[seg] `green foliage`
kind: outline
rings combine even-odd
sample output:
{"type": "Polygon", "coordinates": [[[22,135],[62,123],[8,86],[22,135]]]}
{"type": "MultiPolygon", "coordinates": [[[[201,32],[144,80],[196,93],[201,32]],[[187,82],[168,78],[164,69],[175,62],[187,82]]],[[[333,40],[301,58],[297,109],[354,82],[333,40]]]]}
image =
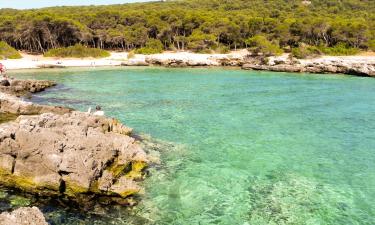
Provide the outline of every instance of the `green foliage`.
{"type": "Polygon", "coordinates": [[[208,50],[212,48],[216,44],[214,35],[205,33],[200,30],[195,30],[188,38],[188,45],[189,49],[194,50],[194,51],[203,53],[204,50],[208,50]]]}
{"type": "Polygon", "coordinates": [[[25,207],[30,205],[31,204],[31,200],[30,199],[19,196],[12,196],[10,199],[10,204],[14,207],[25,207]]]}
{"type": "Polygon", "coordinates": [[[318,48],[314,46],[310,46],[302,44],[300,46],[296,48],[292,48],[292,56],[299,59],[304,59],[310,57],[314,57],[318,55],[321,55],[322,53],[318,48]]]}
{"type": "Polygon", "coordinates": [[[0,198],[1,200],[6,198],[8,195],[7,193],[1,190],[0,191],[0,198]]]}
{"type": "Polygon", "coordinates": [[[22,58],[22,57],[17,50],[16,50],[10,46],[5,42],[4,41],[0,41],[0,59],[6,59],[4,58],[11,59],[17,59],[22,58]]]}
{"type": "Polygon", "coordinates": [[[153,54],[162,53],[163,51],[163,45],[159,40],[155,39],[149,39],[146,43],[145,47],[143,47],[139,49],[135,50],[135,53],[140,54],[153,54]]]}
{"type": "Polygon", "coordinates": [[[85,57],[101,58],[110,56],[110,52],[101,49],[93,48],[89,48],[84,46],[80,44],[76,44],[76,45],[64,48],[59,48],[50,50],[43,55],[46,57],[57,57],[70,58],[68,57],[75,58],[87,58],[85,57]]]}
{"type": "Polygon", "coordinates": [[[375,7],[372,0],[314,0],[307,4],[300,0],[287,1],[283,0],[211,0],[207,1],[197,0],[171,0],[171,1],[102,6],[56,7],[28,10],[22,10],[0,9],[0,39],[19,49],[34,52],[45,52],[50,49],[68,47],[79,43],[94,48],[106,49],[131,50],[143,48],[140,52],[155,52],[153,46],[150,50],[145,44],[151,39],[158,39],[162,44],[164,49],[190,50],[200,52],[215,50],[221,46],[232,49],[247,48],[247,40],[255,36],[260,35],[271,41],[278,40],[267,47],[295,48],[301,43],[305,43],[310,46],[324,46],[330,49],[341,43],[346,43],[347,49],[352,48],[366,49],[371,48],[370,41],[375,39],[375,7]]]}
{"type": "Polygon", "coordinates": [[[266,56],[277,55],[279,55],[283,53],[283,50],[278,46],[280,45],[270,42],[265,36],[261,35],[257,35],[253,37],[246,40],[247,45],[250,47],[249,50],[254,53],[256,54],[261,53],[266,56]]]}
{"type": "Polygon", "coordinates": [[[225,54],[229,53],[231,49],[230,48],[230,47],[222,45],[219,45],[216,49],[215,47],[215,51],[216,53],[225,54]]]}
{"type": "Polygon", "coordinates": [[[327,55],[337,56],[344,55],[342,56],[349,55],[354,55],[359,53],[360,51],[361,50],[357,48],[351,47],[344,43],[340,43],[332,47],[328,47],[320,46],[317,48],[322,52],[327,55]]]}
{"type": "Polygon", "coordinates": [[[371,40],[368,42],[368,46],[369,50],[374,51],[375,51],[375,38],[374,40],[371,40]]]}

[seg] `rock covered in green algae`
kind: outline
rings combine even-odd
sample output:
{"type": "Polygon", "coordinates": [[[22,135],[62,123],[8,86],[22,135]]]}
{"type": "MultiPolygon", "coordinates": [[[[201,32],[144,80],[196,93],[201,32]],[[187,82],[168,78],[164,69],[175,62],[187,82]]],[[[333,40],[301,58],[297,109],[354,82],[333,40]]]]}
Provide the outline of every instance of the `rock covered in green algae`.
{"type": "Polygon", "coordinates": [[[6,212],[0,214],[0,225],[48,225],[42,213],[38,208],[34,207],[28,208],[24,207],[16,210],[10,213],[6,212]]]}
{"type": "Polygon", "coordinates": [[[86,199],[81,196],[90,196],[97,195],[110,197],[117,202],[124,202],[119,200],[138,193],[141,189],[136,182],[142,178],[142,171],[148,162],[147,155],[134,139],[129,136],[131,130],[115,120],[102,117],[98,117],[79,112],[73,112],[62,115],[49,113],[33,116],[19,116],[15,122],[0,124],[0,184],[10,187],[15,187],[27,192],[35,193],[39,195],[56,196],[61,195],[73,199],[86,199]]]}
{"type": "Polygon", "coordinates": [[[19,196],[12,196],[10,199],[10,203],[13,207],[17,207],[24,206],[22,207],[29,206],[31,204],[31,200],[27,198],[19,196]]]}
{"type": "Polygon", "coordinates": [[[17,116],[16,114],[4,113],[0,113],[0,124],[6,122],[14,120],[18,117],[17,116]]]}

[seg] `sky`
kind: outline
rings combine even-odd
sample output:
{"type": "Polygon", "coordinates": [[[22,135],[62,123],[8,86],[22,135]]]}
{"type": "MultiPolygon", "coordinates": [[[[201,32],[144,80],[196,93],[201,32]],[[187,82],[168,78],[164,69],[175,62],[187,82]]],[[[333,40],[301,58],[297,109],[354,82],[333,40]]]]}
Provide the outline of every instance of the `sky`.
{"type": "Polygon", "coordinates": [[[150,0],[0,0],[0,8],[9,8],[22,9],[37,8],[53,6],[72,5],[95,5],[116,4],[140,2],[152,1],[150,0]]]}

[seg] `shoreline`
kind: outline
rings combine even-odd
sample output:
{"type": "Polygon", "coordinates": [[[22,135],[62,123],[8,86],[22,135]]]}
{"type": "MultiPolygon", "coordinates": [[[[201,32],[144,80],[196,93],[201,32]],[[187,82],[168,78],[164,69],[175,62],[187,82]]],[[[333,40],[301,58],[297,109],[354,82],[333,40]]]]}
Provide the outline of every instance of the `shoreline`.
{"type": "Polygon", "coordinates": [[[42,105],[22,100],[19,96],[43,91],[56,85],[54,81],[31,80],[13,80],[10,86],[0,88],[0,114],[11,114],[17,116],[9,120],[4,120],[0,125],[0,138],[3,142],[0,146],[0,185],[6,188],[19,190],[25,193],[36,194],[50,199],[59,198],[64,202],[76,204],[81,209],[99,207],[114,204],[132,207],[137,204],[138,198],[144,191],[141,184],[146,177],[146,170],[156,159],[149,158],[148,152],[143,149],[139,140],[132,136],[133,130],[114,118],[81,112],[64,106],[56,106],[42,105]],[[21,155],[29,155],[33,157],[21,157],[21,155]],[[32,144],[27,140],[33,140],[32,144]],[[39,151],[35,152],[36,147],[39,151]]]}
{"type": "Polygon", "coordinates": [[[375,55],[371,54],[367,55],[343,56],[321,56],[316,58],[306,59],[291,59],[287,53],[280,56],[275,56],[267,57],[265,62],[258,57],[252,57],[247,50],[240,50],[231,52],[227,54],[202,54],[187,52],[165,52],[160,54],[146,55],[135,54],[134,58],[127,59],[128,52],[112,52],[110,57],[98,59],[90,58],[77,59],[75,58],[45,58],[41,55],[31,55],[23,53],[23,59],[16,59],[0,60],[5,67],[9,71],[52,68],[93,68],[141,66],[151,66],[174,67],[180,68],[187,67],[228,67],[239,68],[247,70],[263,70],[279,72],[331,73],[333,73],[375,77],[375,55]]]}

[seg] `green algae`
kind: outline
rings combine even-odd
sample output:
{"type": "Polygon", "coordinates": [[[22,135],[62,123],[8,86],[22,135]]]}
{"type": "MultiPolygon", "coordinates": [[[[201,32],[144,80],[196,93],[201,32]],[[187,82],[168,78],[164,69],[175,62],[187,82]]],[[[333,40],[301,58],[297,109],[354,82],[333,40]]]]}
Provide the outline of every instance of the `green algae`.
{"type": "Polygon", "coordinates": [[[112,177],[116,178],[123,174],[131,164],[129,163],[122,164],[118,163],[118,159],[115,159],[113,163],[105,170],[109,172],[114,176],[112,177]]]}
{"type": "Polygon", "coordinates": [[[31,200],[27,198],[19,196],[13,196],[10,198],[10,202],[11,206],[16,207],[25,207],[30,205],[31,204],[31,200]]]}
{"type": "Polygon", "coordinates": [[[75,182],[70,180],[66,178],[64,179],[65,183],[65,186],[66,188],[63,194],[64,194],[70,197],[73,197],[90,192],[90,188],[87,188],[83,187],[75,182]]]}
{"type": "Polygon", "coordinates": [[[31,177],[20,176],[9,173],[9,171],[4,170],[0,168],[0,184],[1,184],[6,187],[19,189],[20,190],[24,192],[30,193],[34,193],[48,196],[57,195],[59,188],[59,186],[54,186],[50,184],[42,182],[35,182],[35,180],[31,177]]]}
{"type": "Polygon", "coordinates": [[[5,199],[8,195],[5,191],[0,190],[0,199],[5,199]]]}
{"type": "Polygon", "coordinates": [[[115,194],[119,194],[122,198],[124,198],[137,194],[139,191],[139,189],[127,189],[127,190],[123,192],[117,193],[115,194]]]}
{"type": "Polygon", "coordinates": [[[143,177],[143,170],[147,167],[147,163],[145,162],[139,161],[135,161],[131,163],[131,169],[126,175],[127,178],[136,179],[144,178],[143,177]]]}
{"type": "Polygon", "coordinates": [[[3,123],[15,120],[16,118],[17,120],[18,115],[14,114],[6,113],[0,113],[0,124],[3,123]]]}

